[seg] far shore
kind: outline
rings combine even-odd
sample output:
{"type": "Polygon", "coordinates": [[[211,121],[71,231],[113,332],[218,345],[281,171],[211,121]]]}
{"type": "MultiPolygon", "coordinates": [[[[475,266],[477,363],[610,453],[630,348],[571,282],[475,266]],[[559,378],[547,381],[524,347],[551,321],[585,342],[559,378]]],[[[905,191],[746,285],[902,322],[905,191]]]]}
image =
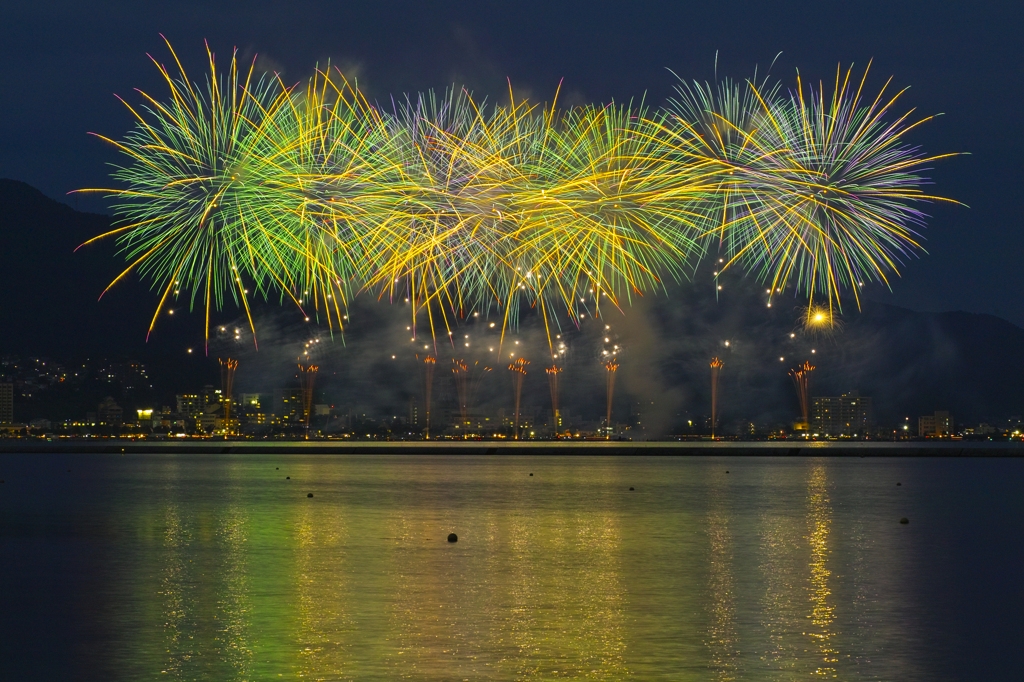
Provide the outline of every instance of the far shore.
{"type": "Polygon", "coordinates": [[[952,441],[913,441],[895,442],[873,441],[667,441],[645,442],[611,441],[364,441],[320,440],[303,441],[195,440],[142,440],[89,438],[46,441],[21,439],[0,439],[0,453],[151,454],[165,453],[223,455],[246,454],[415,455],[511,456],[515,455],[546,456],[748,456],[861,457],[1024,457],[1024,442],[952,441]]]}

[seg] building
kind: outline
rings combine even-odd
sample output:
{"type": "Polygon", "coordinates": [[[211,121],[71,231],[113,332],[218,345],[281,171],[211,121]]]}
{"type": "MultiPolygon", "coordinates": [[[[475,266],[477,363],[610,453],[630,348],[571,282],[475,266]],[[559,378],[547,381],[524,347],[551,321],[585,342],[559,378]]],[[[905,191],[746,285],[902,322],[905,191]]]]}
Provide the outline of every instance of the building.
{"type": "Polygon", "coordinates": [[[948,411],[937,411],[932,415],[919,417],[919,424],[918,435],[922,437],[931,436],[949,436],[953,431],[953,419],[948,411]]]}
{"type": "Polygon", "coordinates": [[[837,397],[813,397],[811,409],[811,427],[814,432],[823,436],[864,437],[868,434],[873,423],[873,413],[872,398],[860,396],[856,390],[837,397]]]}
{"type": "Polygon", "coordinates": [[[178,414],[194,423],[202,415],[204,404],[202,397],[197,394],[184,394],[176,396],[177,410],[178,414]]]}
{"type": "Polygon", "coordinates": [[[13,422],[13,407],[14,383],[0,383],[0,424],[9,424],[13,422]]]}
{"type": "Polygon", "coordinates": [[[123,408],[119,406],[111,396],[107,396],[99,405],[97,411],[97,423],[101,425],[114,426],[120,426],[123,422],[123,408]]]}
{"type": "Polygon", "coordinates": [[[274,394],[274,414],[276,419],[280,422],[304,422],[305,418],[305,410],[303,402],[303,393],[301,389],[284,388],[286,389],[275,389],[274,394]]]}

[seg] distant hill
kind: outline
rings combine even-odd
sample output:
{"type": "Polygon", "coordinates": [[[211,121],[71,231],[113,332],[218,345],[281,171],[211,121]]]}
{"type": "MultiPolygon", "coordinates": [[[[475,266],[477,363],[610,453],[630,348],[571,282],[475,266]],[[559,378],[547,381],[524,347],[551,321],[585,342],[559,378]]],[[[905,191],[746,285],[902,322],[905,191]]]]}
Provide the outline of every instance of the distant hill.
{"type": "MultiPolygon", "coordinates": [[[[996,317],[962,312],[920,313],[876,302],[844,302],[843,328],[833,339],[808,337],[800,328],[799,300],[783,294],[768,309],[763,288],[736,273],[725,273],[723,293],[716,292],[702,270],[691,284],[671,288],[668,295],[645,296],[620,313],[612,311],[600,325],[562,332],[575,350],[566,356],[562,405],[572,412],[596,417],[604,412],[604,372],[598,343],[607,332],[623,347],[614,408],[618,419],[638,410],[652,433],[665,432],[709,412],[709,361],[713,355],[722,358],[720,414],[735,429],[749,421],[787,423],[794,419],[797,404],[788,369],[807,359],[818,368],[811,375],[811,395],[836,395],[852,390],[873,398],[879,423],[889,423],[942,409],[952,410],[957,423],[999,422],[1024,412],[1024,330],[996,317]]],[[[0,354],[43,355],[66,362],[85,357],[129,358],[148,362],[160,402],[170,400],[175,393],[218,381],[217,351],[243,358],[236,385],[242,390],[271,390],[293,381],[294,359],[309,331],[287,310],[272,304],[257,309],[257,325],[264,326],[259,353],[221,341],[206,359],[202,354],[202,314],[165,316],[149,343],[144,340],[157,299],[146,285],[129,276],[99,302],[96,297],[125,266],[112,239],[74,251],[80,243],[111,228],[111,217],[78,212],[21,182],[0,179],[0,354]]],[[[320,386],[329,401],[381,412],[404,414],[410,398],[421,393],[420,367],[401,359],[413,357],[402,313],[364,296],[353,315],[354,325],[322,353],[320,386]]],[[[523,400],[537,410],[546,410],[549,398],[541,358],[546,352],[540,324],[527,318],[518,334],[534,361],[523,400]]],[[[478,404],[491,410],[506,406],[510,394],[506,374],[500,366],[480,391],[478,404]]],[[[440,372],[437,394],[451,393],[448,372],[440,372]]],[[[225,311],[218,324],[242,317],[237,311],[225,311]]],[[[438,346],[442,356],[455,350],[438,346]]]]}

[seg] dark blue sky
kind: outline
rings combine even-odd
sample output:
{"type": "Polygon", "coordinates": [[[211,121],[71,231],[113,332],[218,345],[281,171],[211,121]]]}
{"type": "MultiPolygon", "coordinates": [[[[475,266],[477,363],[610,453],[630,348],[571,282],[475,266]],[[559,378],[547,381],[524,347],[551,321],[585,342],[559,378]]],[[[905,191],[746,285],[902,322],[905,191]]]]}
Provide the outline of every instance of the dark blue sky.
{"type": "MultiPolygon", "coordinates": [[[[222,58],[235,46],[296,82],[328,59],[354,73],[371,97],[385,98],[389,93],[466,84],[478,94],[503,92],[507,76],[518,90],[549,100],[561,78],[571,101],[623,100],[644,95],[657,106],[670,94],[674,80],[666,67],[687,78],[711,79],[717,50],[719,75],[743,79],[782,52],[771,73],[791,87],[798,67],[805,80],[833,79],[837,64],[864,66],[873,58],[871,86],[876,91],[890,75],[897,87],[912,86],[902,101],[921,115],[946,114],[918,129],[912,140],[930,153],[964,151],[972,155],[944,161],[931,172],[939,194],[960,200],[971,207],[933,206],[922,260],[908,263],[891,293],[875,289],[873,298],[919,310],[962,310],[994,314],[1024,326],[1024,275],[1019,265],[1024,249],[1024,232],[1018,207],[1022,154],[1020,28],[1024,13],[1018,3],[862,2],[858,3],[512,2],[385,3],[364,2],[221,2],[177,1],[83,3],[7,0],[0,9],[0,62],[3,66],[0,102],[0,176],[26,181],[55,199],[76,188],[108,186],[106,165],[115,155],[87,131],[118,137],[130,127],[129,114],[112,94],[135,101],[133,87],[160,97],[165,94],[147,51],[166,63],[170,58],[158,34],[168,36],[195,79],[203,78],[204,37],[222,58]]],[[[80,199],[79,208],[104,212],[99,198],[80,199]]]]}

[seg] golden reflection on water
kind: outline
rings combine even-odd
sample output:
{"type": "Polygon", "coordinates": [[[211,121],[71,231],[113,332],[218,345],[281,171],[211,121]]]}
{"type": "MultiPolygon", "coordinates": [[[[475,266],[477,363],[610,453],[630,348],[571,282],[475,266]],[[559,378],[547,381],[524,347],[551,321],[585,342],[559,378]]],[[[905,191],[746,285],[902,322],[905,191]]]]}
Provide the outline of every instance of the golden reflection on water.
{"type": "Polygon", "coordinates": [[[353,598],[347,578],[351,569],[345,547],[348,534],[347,514],[335,504],[300,503],[294,507],[296,518],[292,525],[295,544],[293,559],[294,582],[297,601],[297,640],[294,644],[298,653],[297,672],[300,677],[315,680],[337,679],[349,671],[347,640],[351,641],[353,625],[348,608],[353,598]]]}
{"type": "Polygon", "coordinates": [[[708,607],[710,619],[705,643],[710,653],[711,668],[715,671],[715,678],[724,681],[736,679],[736,663],[738,640],[735,626],[734,563],[732,541],[729,525],[728,492],[724,487],[726,482],[722,473],[714,472],[709,487],[709,506],[707,518],[707,530],[710,543],[708,587],[709,600],[708,607]]]}
{"type": "Polygon", "coordinates": [[[832,510],[830,505],[828,475],[820,460],[810,469],[807,497],[810,561],[809,599],[812,605],[810,619],[812,627],[805,634],[811,638],[818,651],[820,663],[813,674],[830,677],[837,677],[835,665],[838,661],[833,624],[835,617],[835,606],[831,598],[830,578],[831,552],[830,541],[832,510]]]}
{"type": "Polygon", "coordinates": [[[901,592],[900,574],[886,572],[897,545],[873,540],[846,515],[845,536],[835,527],[833,472],[827,460],[747,472],[660,470],[630,493],[622,480],[640,476],[622,464],[582,467],[569,461],[531,478],[509,468],[371,464],[315,462],[289,466],[292,482],[258,459],[213,463],[203,477],[171,460],[141,496],[126,504],[136,541],[122,576],[127,622],[116,663],[127,679],[494,680],[597,679],[706,680],[839,678],[874,679],[909,663],[899,652],[861,657],[853,668],[848,652],[878,652],[878,635],[897,640],[906,617],[890,596],[901,592]],[[457,544],[444,541],[452,530],[460,534],[457,544]]]}

